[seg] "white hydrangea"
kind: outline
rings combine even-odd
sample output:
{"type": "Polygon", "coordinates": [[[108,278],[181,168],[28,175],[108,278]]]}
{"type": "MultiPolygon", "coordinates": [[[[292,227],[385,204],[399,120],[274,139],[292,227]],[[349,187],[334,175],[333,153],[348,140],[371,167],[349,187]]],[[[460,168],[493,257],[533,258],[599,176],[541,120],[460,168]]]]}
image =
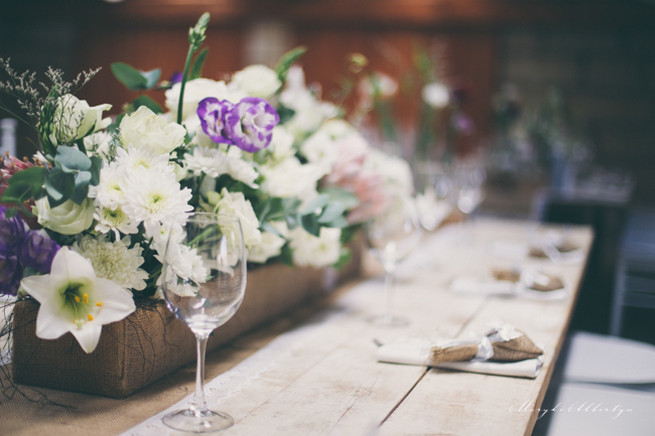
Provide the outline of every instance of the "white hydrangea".
{"type": "Polygon", "coordinates": [[[85,236],[72,246],[73,250],[90,260],[97,277],[107,279],[112,281],[125,289],[142,290],[146,287],[146,281],[149,273],[140,268],[145,260],[142,256],[143,248],[138,244],[129,249],[130,241],[128,237],[113,242],[106,240],[104,236],[97,237],[85,236]]]}
{"type": "Polygon", "coordinates": [[[312,200],[317,194],[316,190],[318,181],[326,174],[323,170],[311,164],[302,164],[296,157],[291,157],[279,163],[271,165],[264,165],[260,167],[260,172],[264,178],[261,188],[272,196],[284,198],[291,197],[295,197],[307,202],[312,200]]]}
{"type": "Polygon", "coordinates": [[[341,230],[338,228],[332,228],[322,227],[318,237],[311,234],[299,226],[289,232],[290,246],[292,250],[294,264],[298,266],[308,266],[320,268],[334,264],[339,260],[341,249],[341,230]]]}

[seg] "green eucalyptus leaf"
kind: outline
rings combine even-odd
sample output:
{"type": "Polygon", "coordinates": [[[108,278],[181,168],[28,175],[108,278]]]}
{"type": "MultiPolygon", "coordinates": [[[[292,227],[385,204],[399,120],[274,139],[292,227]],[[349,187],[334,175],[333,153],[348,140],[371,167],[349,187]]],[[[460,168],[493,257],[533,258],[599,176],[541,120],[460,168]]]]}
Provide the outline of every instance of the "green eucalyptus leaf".
{"type": "Polygon", "coordinates": [[[99,184],[100,173],[102,168],[103,162],[101,158],[97,156],[93,156],[91,159],[92,165],[90,171],[91,175],[91,179],[90,181],[91,185],[96,186],[99,184]]]}
{"type": "Polygon", "coordinates": [[[331,202],[337,202],[343,206],[347,210],[353,209],[355,207],[359,204],[359,200],[357,196],[353,193],[349,191],[336,187],[328,187],[321,190],[321,194],[324,194],[328,196],[331,202]]]}
{"type": "Polygon", "coordinates": [[[154,100],[148,96],[144,95],[141,95],[135,99],[131,103],[131,111],[135,111],[141,106],[145,106],[155,113],[160,114],[164,112],[161,106],[154,100]]]}
{"type": "Polygon", "coordinates": [[[30,184],[25,182],[19,182],[17,183],[13,183],[8,186],[3,193],[1,199],[2,203],[11,203],[20,204],[28,200],[32,197],[32,192],[30,184]]]}
{"type": "Polygon", "coordinates": [[[283,106],[281,106],[276,109],[280,118],[279,124],[284,124],[293,118],[293,117],[296,113],[296,111],[290,108],[283,106]]]}
{"type": "Polygon", "coordinates": [[[38,166],[34,166],[20,171],[14,174],[9,180],[9,186],[15,183],[27,183],[30,187],[33,192],[37,192],[42,186],[45,180],[46,175],[48,174],[48,170],[46,168],[38,166]]]}
{"type": "Polygon", "coordinates": [[[208,48],[203,48],[205,49],[201,50],[194,60],[191,71],[190,71],[188,80],[196,79],[202,77],[202,72],[208,53],[208,48]]]}
{"type": "Polygon", "coordinates": [[[321,210],[327,205],[329,201],[329,197],[324,194],[319,194],[308,204],[300,211],[300,215],[312,214],[316,213],[317,210],[321,210]]]}
{"type": "Polygon", "coordinates": [[[54,160],[57,165],[61,167],[64,172],[83,171],[87,171],[91,169],[92,163],[91,159],[84,153],[74,147],[66,146],[59,146],[57,149],[57,153],[54,160]]]}
{"type": "Polygon", "coordinates": [[[293,49],[287,52],[281,57],[276,66],[275,70],[279,80],[283,83],[285,83],[288,72],[292,65],[307,51],[306,47],[301,46],[293,49]]]}
{"type": "Polygon", "coordinates": [[[71,198],[75,188],[75,176],[71,173],[65,172],[58,168],[54,168],[48,175],[45,181],[45,188],[51,207],[55,207],[71,198]]]}
{"type": "Polygon", "coordinates": [[[317,237],[319,236],[320,232],[321,226],[318,220],[318,216],[313,214],[306,215],[301,215],[301,221],[302,227],[309,233],[317,237]]]}
{"type": "Polygon", "coordinates": [[[110,68],[116,79],[125,85],[130,90],[134,91],[147,89],[148,80],[140,71],[125,63],[121,62],[116,62],[111,64],[110,68]]]}
{"type": "Polygon", "coordinates": [[[88,194],[88,190],[91,179],[91,173],[87,171],[78,172],[75,176],[74,181],[75,184],[73,192],[71,198],[76,204],[80,204],[87,198],[88,194]]]}
{"type": "Polygon", "coordinates": [[[332,202],[328,203],[319,217],[318,222],[322,224],[328,225],[332,227],[338,227],[332,224],[344,219],[343,218],[345,211],[344,207],[340,203],[332,202]]]}
{"type": "Polygon", "coordinates": [[[159,68],[148,71],[140,72],[145,79],[146,83],[145,84],[147,90],[154,88],[158,84],[161,74],[161,70],[159,68]]]}

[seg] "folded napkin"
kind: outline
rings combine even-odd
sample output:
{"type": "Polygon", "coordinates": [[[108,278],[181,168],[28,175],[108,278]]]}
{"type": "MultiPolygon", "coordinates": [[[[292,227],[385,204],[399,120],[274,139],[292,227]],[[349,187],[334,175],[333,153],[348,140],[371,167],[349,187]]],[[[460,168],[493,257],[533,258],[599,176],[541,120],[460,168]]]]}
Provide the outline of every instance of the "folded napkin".
{"type": "Polygon", "coordinates": [[[515,296],[539,299],[561,299],[567,296],[567,289],[560,277],[550,274],[535,270],[526,270],[522,272],[512,269],[493,269],[490,277],[483,278],[471,276],[461,276],[454,279],[450,285],[450,289],[454,292],[470,294],[508,296],[515,296]]]}
{"type": "Polygon", "coordinates": [[[440,368],[497,375],[531,378],[536,378],[542,365],[543,350],[535,345],[526,335],[510,326],[504,326],[499,328],[494,328],[481,338],[477,340],[432,340],[425,338],[402,338],[379,346],[377,350],[377,361],[382,362],[428,366],[440,368]]]}

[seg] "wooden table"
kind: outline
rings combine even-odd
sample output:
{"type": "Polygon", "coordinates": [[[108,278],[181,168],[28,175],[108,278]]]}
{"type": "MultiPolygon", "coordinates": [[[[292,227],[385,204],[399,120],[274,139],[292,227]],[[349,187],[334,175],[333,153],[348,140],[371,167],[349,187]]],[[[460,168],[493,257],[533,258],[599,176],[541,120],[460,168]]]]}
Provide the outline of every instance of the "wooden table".
{"type": "MultiPolygon", "coordinates": [[[[411,317],[411,325],[403,328],[387,328],[369,325],[364,318],[383,309],[382,281],[378,276],[337,291],[316,311],[279,335],[228,371],[208,382],[206,390],[211,407],[229,412],[237,424],[220,434],[229,435],[368,435],[452,434],[461,435],[513,435],[530,434],[535,423],[570,319],[593,235],[587,227],[568,228],[568,235],[581,249],[584,255],[580,262],[556,263],[550,260],[522,257],[518,251],[506,248],[524,246],[536,227],[528,223],[480,219],[476,222],[449,226],[429,236],[398,273],[395,304],[397,312],[411,317]],[[465,337],[472,332],[484,332],[487,324],[500,319],[522,330],[545,350],[543,366],[536,379],[496,376],[376,362],[376,339],[384,342],[400,337],[465,337]],[[563,299],[548,301],[524,298],[457,294],[448,289],[452,279],[462,274],[488,276],[491,268],[508,266],[532,267],[561,276],[570,291],[563,299]]],[[[162,426],[159,414],[126,432],[131,435],[176,434],[162,426]]],[[[186,398],[172,408],[185,406],[186,398]]]]}

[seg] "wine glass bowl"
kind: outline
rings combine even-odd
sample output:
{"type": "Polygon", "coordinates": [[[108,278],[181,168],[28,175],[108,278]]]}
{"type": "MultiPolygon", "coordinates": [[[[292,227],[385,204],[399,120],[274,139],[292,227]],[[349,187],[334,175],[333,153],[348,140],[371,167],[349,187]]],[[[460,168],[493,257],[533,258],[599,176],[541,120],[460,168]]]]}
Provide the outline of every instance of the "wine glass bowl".
{"type": "Polygon", "coordinates": [[[406,258],[419,243],[421,236],[420,225],[414,199],[412,198],[399,207],[394,208],[381,215],[377,216],[366,225],[366,240],[370,253],[381,262],[385,275],[384,285],[386,297],[386,313],[368,318],[369,323],[386,326],[400,326],[408,324],[408,319],[392,314],[394,281],[397,265],[406,258]]]}
{"type": "Polygon", "coordinates": [[[211,213],[197,213],[190,216],[184,228],[172,228],[169,233],[162,268],[161,288],[169,310],[179,319],[185,322],[196,337],[197,347],[196,389],[193,401],[188,409],[173,412],[162,417],[164,424],[173,429],[190,432],[211,432],[227,428],[234,423],[234,419],[225,413],[208,410],[204,396],[204,362],[207,340],[212,331],[226,322],[234,315],[243,300],[246,283],[246,255],[240,223],[236,217],[211,213]]]}

